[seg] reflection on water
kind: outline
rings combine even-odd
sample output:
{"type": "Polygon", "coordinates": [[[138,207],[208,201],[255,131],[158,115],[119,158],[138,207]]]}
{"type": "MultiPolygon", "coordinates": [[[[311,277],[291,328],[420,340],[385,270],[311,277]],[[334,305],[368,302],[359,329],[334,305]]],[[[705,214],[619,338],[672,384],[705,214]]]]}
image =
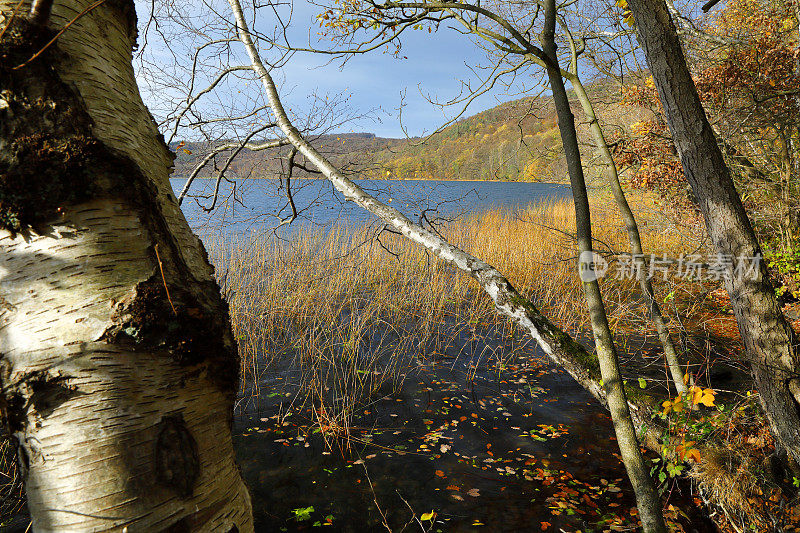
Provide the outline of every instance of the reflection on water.
{"type": "MultiPolygon", "coordinates": [[[[396,208],[416,222],[424,215],[425,221],[432,221],[439,217],[450,218],[467,212],[484,210],[494,206],[512,209],[525,206],[540,199],[569,197],[571,193],[567,186],[547,183],[499,182],[457,182],[418,180],[356,180],[360,186],[383,201],[396,208]]],[[[202,233],[210,231],[237,234],[253,231],[268,231],[290,217],[292,211],[281,182],[273,179],[236,180],[231,183],[222,181],[215,209],[207,213],[204,208],[211,207],[216,180],[200,179],[195,181],[191,189],[191,196],[183,200],[182,209],[193,228],[202,233]]],[[[298,211],[298,219],[292,223],[294,227],[305,224],[328,225],[334,222],[365,222],[373,220],[372,215],[351,202],[346,202],[327,180],[297,180],[292,186],[294,202],[298,211]]],[[[185,183],[184,179],[172,179],[172,185],[177,194],[185,183]]],[[[292,230],[282,227],[283,232],[292,230]]]]}
{"type": "MultiPolygon", "coordinates": [[[[399,371],[404,379],[399,390],[390,382],[354,414],[348,446],[326,448],[324,436],[313,422],[318,404],[287,411],[297,392],[300,373],[288,357],[261,378],[259,400],[241,403],[236,424],[236,448],[243,472],[252,492],[257,522],[261,531],[299,530],[329,523],[335,531],[385,531],[384,523],[397,532],[405,526],[418,531],[423,513],[436,513],[431,531],[469,531],[484,527],[494,531],[541,531],[544,523],[554,531],[586,530],[588,524],[623,522],[632,503],[621,463],[615,458],[616,448],[608,415],[566,374],[558,370],[527,340],[513,339],[490,329],[483,334],[466,330],[426,362],[410,360],[399,371]]],[[[431,520],[420,524],[431,528],[431,520]]]]}

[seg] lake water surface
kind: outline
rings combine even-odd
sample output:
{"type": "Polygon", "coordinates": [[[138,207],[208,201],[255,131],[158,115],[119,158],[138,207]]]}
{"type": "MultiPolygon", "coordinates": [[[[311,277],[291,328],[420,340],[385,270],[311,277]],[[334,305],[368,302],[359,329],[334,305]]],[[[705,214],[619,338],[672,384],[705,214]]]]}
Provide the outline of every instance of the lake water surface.
{"type": "MultiPolygon", "coordinates": [[[[568,186],[546,183],[408,180],[355,180],[360,186],[383,201],[395,207],[415,221],[424,215],[429,220],[439,217],[451,217],[463,213],[484,210],[492,207],[519,208],[548,199],[568,198],[572,195],[568,186]]],[[[273,229],[292,214],[283,183],[273,179],[237,180],[233,183],[222,182],[214,210],[208,213],[214,195],[215,179],[199,179],[194,182],[182,207],[193,228],[200,232],[219,231],[230,234],[273,229]]],[[[299,180],[292,183],[293,198],[299,216],[293,225],[309,224],[324,225],[336,222],[368,222],[375,217],[350,201],[346,202],[327,180],[299,180]]],[[[173,187],[177,195],[185,184],[185,179],[172,179],[173,187]]]]}
{"type": "MultiPolygon", "coordinates": [[[[234,441],[238,460],[252,496],[257,531],[297,531],[323,529],[352,532],[373,531],[617,531],[637,528],[636,507],[618,452],[608,412],[540,351],[531,338],[493,324],[442,324],[443,336],[393,367],[396,377],[366,402],[355,406],[345,441],[333,436],[338,429],[321,423],[324,404],[302,399],[300,383],[307,379],[302,348],[294,347],[258,360],[245,383],[235,412],[234,441]]],[[[531,183],[398,181],[359,182],[361,186],[415,220],[445,218],[495,207],[514,209],[553,199],[570,198],[570,189],[562,185],[531,183]]],[[[184,212],[198,232],[239,237],[270,230],[291,213],[277,180],[238,181],[222,187],[215,212],[206,212],[214,186],[213,180],[199,180],[193,191],[197,196],[184,202],[184,212]]],[[[334,192],[325,180],[298,181],[294,198],[299,214],[296,224],[280,230],[288,235],[298,225],[368,222],[372,216],[334,192]]],[[[395,323],[375,326],[384,343],[400,342],[390,336],[406,326],[395,323]]],[[[693,531],[707,531],[704,524],[694,523],[693,531]]],[[[173,180],[173,187],[179,192],[184,180],[173,180]]],[[[678,495],[670,501],[686,509],[678,495]]]]}

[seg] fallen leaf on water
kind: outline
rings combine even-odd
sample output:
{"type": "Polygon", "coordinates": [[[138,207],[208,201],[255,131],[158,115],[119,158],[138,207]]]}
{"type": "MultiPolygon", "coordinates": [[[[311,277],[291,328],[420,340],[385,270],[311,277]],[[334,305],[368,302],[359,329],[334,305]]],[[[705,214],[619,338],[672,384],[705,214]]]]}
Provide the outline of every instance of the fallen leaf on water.
{"type": "Polygon", "coordinates": [[[479,489],[475,488],[468,490],[467,494],[472,497],[478,497],[480,496],[479,489]]]}
{"type": "Polygon", "coordinates": [[[441,477],[445,477],[445,473],[444,472],[440,470],[436,470],[435,473],[436,476],[441,477]]]}

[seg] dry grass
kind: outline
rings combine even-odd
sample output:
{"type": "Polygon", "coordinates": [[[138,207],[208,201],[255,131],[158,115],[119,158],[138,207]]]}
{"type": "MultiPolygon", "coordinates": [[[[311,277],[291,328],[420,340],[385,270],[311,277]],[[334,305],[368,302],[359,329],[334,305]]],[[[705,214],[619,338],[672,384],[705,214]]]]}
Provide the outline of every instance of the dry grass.
{"type": "MultiPolygon", "coordinates": [[[[239,341],[244,375],[252,382],[269,369],[271,359],[291,357],[302,378],[303,400],[316,398],[321,427],[346,429],[354,409],[383,386],[399,386],[411,359],[419,365],[462,330],[477,324],[511,326],[496,314],[491,302],[472,278],[448,266],[403,237],[384,233],[376,240],[374,226],[364,225],[355,227],[339,226],[326,233],[301,227],[290,242],[264,238],[244,238],[229,242],[207,237],[206,243],[231,307],[233,327],[239,341]]],[[[522,294],[532,299],[556,324],[573,333],[587,327],[581,287],[575,272],[574,211],[570,200],[537,204],[515,213],[498,209],[475,214],[438,229],[457,246],[499,268],[522,294]]],[[[642,308],[635,295],[639,292],[632,280],[606,279],[602,283],[613,327],[631,330],[642,323],[642,308]]],[[[640,198],[636,206],[650,230],[644,234],[645,249],[676,255],[689,247],[675,227],[655,225],[659,217],[650,198],[640,198]]],[[[597,248],[619,252],[629,250],[623,225],[615,216],[616,209],[603,197],[596,199],[593,213],[597,248]]]]}
{"type": "Polygon", "coordinates": [[[739,453],[731,449],[720,449],[705,449],[700,461],[694,465],[689,474],[691,478],[695,480],[707,499],[719,506],[727,513],[739,516],[745,516],[754,512],[749,500],[754,493],[760,483],[755,473],[758,469],[751,456],[739,453]]]}
{"type": "Polygon", "coordinates": [[[4,435],[0,437],[0,527],[6,518],[11,517],[22,509],[25,503],[22,485],[22,479],[17,460],[17,456],[15,447],[10,437],[4,435]]]}

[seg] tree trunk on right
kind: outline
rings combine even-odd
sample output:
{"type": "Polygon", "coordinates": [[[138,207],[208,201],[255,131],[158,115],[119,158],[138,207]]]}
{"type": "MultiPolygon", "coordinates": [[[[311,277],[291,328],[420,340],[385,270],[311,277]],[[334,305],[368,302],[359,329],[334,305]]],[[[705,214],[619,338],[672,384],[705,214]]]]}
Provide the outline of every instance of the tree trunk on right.
{"type": "Polygon", "coordinates": [[[706,116],[687,65],[679,39],[664,0],[629,0],[629,5],[634,15],[640,42],[644,50],[687,179],[698,201],[711,239],[718,254],[725,259],[733,259],[733,265],[726,266],[725,281],[757,390],[779,448],[787,454],[795,469],[800,462],[800,381],[797,337],[785,318],[762,260],[752,272],[736,271],[737,258],[761,257],[761,249],[706,116]]]}

